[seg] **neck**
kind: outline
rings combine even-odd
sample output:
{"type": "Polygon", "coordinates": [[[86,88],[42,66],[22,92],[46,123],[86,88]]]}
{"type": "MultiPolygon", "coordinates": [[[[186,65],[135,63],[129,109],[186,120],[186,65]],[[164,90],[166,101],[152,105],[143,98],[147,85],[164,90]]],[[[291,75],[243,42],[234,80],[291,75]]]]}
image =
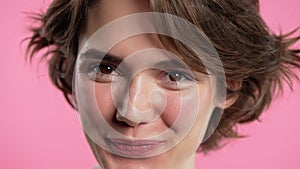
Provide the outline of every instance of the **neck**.
{"type": "Polygon", "coordinates": [[[194,154],[192,155],[184,161],[183,161],[178,164],[178,162],[174,162],[174,164],[177,165],[170,168],[174,169],[195,169],[195,163],[196,155],[194,154]]]}

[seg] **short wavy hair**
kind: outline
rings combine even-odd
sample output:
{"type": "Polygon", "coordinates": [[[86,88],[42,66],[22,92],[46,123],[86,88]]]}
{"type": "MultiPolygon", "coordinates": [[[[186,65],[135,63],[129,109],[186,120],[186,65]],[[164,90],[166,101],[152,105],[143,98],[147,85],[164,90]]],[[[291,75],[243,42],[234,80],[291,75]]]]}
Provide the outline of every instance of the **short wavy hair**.
{"type": "MultiPolygon", "coordinates": [[[[217,51],[224,67],[225,74],[227,81],[237,81],[241,82],[240,88],[235,88],[228,84],[227,91],[227,98],[234,97],[238,97],[234,104],[224,110],[219,124],[210,138],[199,147],[199,151],[206,152],[219,148],[221,141],[227,138],[239,138],[236,128],[237,124],[246,123],[258,119],[261,114],[270,104],[277,92],[282,92],[283,88],[283,83],[287,82],[292,89],[292,78],[299,79],[295,73],[294,69],[300,69],[300,50],[290,48],[300,39],[300,35],[290,37],[297,32],[298,28],[287,34],[282,34],[276,35],[270,31],[261,17],[259,11],[259,4],[258,0],[150,0],[150,4],[153,11],[176,15],[187,20],[195,25],[205,33],[217,51]]],[[[86,24],[87,16],[89,9],[100,0],[54,0],[45,13],[35,14],[31,16],[40,25],[31,28],[32,35],[29,39],[27,53],[31,60],[39,52],[43,49],[47,49],[41,58],[46,58],[49,62],[49,74],[53,83],[58,89],[62,91],[69,104],[74,107],[72,100],[72,75],[78,52],[78,37],[86,24]]],[[[160,36],[160,40],[166,49],[172,51],[179,53],[188,60],[191,55],[186,54],[191,51],[176,40],[160,36]]]]}

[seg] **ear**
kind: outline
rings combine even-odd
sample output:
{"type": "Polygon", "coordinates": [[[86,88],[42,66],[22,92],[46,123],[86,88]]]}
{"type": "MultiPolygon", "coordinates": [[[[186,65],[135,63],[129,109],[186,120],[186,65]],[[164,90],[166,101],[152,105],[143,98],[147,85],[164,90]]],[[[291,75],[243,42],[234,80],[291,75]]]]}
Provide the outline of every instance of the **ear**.
{"type": "Polygon", "coordinates": [[[223,109],[225,109],[229,107],[235,103],[239,96],[238,92],[236,91],[239,91],[242,87],[242,80],[226,80],[227,86],[226,100],[223,106],[223,109]]]}

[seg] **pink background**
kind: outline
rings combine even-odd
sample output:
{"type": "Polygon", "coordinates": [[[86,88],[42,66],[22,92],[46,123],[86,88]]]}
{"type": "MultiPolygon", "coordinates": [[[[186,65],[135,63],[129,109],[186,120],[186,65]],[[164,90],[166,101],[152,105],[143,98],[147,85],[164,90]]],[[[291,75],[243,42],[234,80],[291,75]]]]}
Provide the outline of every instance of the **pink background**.
{"type": "MultiPolygon", "coordinates": [[[[0,127],[0,169],[91,169],[96,163],[92,154],[86,142],[75,113],[67,104],[62,96],[50,83],[43,63],[38,68],[37,64],[31,65],[24,61],[24,46],[19,43],[27,34],[26,26],[30,25],[23,12],[38,11],[48,6],[49,0],[10,0],[1,2],[0,9],[1,19],[0,44],[2,55],[0,59],[0,76],[1,80],[0,95],[1,114],[0,127]]],[[[242,133],[247,133],[249,137],[233,141],[226,147],[207,156],[197,155],[197,168],[214,169],[220,168],[241,169],[265,169],[269,168],[276,169],[300,169],[300,163],[300,110],[300,82],[294,84],[295,89],[293,93],[288,91],[274,102],[273,106],[263,115],[261,123],[256,122],[241,128],[242,133]]],[[[276,1],[272,0],[261,0],[261,11],[268,24],[274,31],[280,28],[284,31],[289,31],[300,25],[299,0],[276,1]]]]}

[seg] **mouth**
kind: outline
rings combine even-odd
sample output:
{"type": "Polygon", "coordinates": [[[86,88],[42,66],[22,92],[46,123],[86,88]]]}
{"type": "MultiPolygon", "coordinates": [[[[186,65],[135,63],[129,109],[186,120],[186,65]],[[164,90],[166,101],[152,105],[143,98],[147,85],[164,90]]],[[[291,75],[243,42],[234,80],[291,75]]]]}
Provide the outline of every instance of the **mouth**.
{"type": "Polygon", "coordinates": [[[118,139],[109,139],[108,141],[110,144],[113,151],[116,152],[117,155],[128,156],[139,158],[139,157],[146,156],[155,151],[164,143],[163,141],[151,140],[138,140],[118,139]]]}

